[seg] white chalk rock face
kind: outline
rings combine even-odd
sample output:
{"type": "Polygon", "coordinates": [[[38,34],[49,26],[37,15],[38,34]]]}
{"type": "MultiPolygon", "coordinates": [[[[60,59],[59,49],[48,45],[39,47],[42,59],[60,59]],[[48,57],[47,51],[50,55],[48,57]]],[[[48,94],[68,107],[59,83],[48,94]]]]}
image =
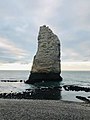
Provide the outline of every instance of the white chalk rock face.
{"type": "Polygon", "coordinates": [[[57,79],[61,80],[62,78],[60,76],[61,71],[60,60],[60,42],[58,38],[52,31],[50,28],[44,25],[45,26],[41,26],[39,31],[38,40],[38,47],[36,55],[34,56],[33,63],[31,71],[31,74],[28,81],[30,82],[31,81],[41,81],[45,80],[43,81],[48,80],[46,81],[51,80],[59,80],[57,79]]]}
{"type": "Polygon", "coordinates": [[[48,27],[44,26],[43,26],[41,27],[40,28],[40,29],[38,37],[38,49],[36,54],[34,58],[32,69],[31,71],[34,72],[43,73],[43,72],[47,73],[49,72],[60,73],[61,69],[60,71],[60,42],[58,38],[48,27]]]}

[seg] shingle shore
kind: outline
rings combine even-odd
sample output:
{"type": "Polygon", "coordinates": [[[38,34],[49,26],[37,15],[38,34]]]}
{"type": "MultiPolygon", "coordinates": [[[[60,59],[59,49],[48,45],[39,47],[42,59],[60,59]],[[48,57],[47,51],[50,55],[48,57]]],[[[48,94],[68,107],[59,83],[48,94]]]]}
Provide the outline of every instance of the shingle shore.
{"type": "Polygon", "coordinates": [[[0,120],[90,120],[90,104],[83,103],[71,102],[56,100],[27,100],[23,99],[19,100],[15,99],[0,99],[0,120]]]}

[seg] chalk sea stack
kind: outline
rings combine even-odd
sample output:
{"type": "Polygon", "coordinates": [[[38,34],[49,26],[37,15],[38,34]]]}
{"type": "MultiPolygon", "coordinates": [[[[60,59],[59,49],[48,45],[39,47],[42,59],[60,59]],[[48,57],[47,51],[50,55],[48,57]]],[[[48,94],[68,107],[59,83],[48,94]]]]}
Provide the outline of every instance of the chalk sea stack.
{"type": "Polygon", "coordinates": [[[44,25],[40,27],[38,38],[38,47],[35,57],[34,55],[33,63],[29,78],[26,82],[26,83],[31,84],[33,84],[37,82],[53,81],[61,81],[62,79],[62,77],[60,75],[61,71],[60,56],[60,42],[57,36],[57,35],[54,34],[50,28],[45,25],[44,25]]]}

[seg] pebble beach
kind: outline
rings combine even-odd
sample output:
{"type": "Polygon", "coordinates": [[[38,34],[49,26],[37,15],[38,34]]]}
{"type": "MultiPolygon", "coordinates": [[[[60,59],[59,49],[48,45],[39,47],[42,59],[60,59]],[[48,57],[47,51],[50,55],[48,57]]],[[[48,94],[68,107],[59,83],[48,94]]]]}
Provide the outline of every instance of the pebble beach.
{"type": "Polygon", "coordinates": [[[31,100],[23,99],[19,100],[17,99],[0,99],[0,120],[89,120],[90,118],[90,104],[82,102],[81,103],[77,102],[64,101],[58,100],[31,100]]]}

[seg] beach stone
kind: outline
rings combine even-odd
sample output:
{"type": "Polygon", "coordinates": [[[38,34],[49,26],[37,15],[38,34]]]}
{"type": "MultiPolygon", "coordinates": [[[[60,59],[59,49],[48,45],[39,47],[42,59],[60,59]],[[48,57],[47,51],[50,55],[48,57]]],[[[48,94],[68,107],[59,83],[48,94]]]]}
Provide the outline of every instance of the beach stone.
{"type": "Polygon", "coordinates": [[[38,38],[38,47],[35,57],[34,55],[33,63],[29,78],[26,82],[27,83],[32,83],[44,81],[61,81],[62,79],[62,77],[60,75],[61,71],[60,56],[60,42],[57,36],[57,35],[54,34],[51,29],[47,26],[44,25],[40,27],[38,38]]]}

